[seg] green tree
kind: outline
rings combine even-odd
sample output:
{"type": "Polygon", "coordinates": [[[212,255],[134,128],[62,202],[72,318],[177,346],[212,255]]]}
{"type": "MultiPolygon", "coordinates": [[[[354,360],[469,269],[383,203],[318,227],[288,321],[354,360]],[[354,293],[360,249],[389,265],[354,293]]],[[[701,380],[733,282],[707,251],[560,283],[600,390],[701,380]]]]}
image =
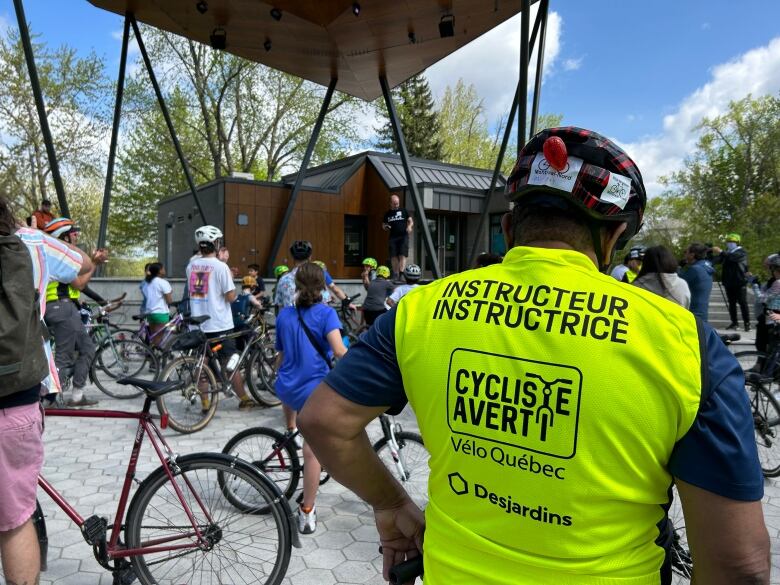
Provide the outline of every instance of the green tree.
{"type": "Polygon", "coordinates": [[[694,240],[720,243],[726,233],[737,232],[742,235],[743,245],[751,255],[751,268],[758,269],[762,258],[780,249],[780,231],[776,229],[775,218],[780,217],[780,116],[780,97],[770,95],[757,98],[750,96],[730,104],[727,112],[720,116],[702,120],[697,129],[701,133],[694,152],[686,160],[681,170],[663,179],[669,190],[664,196],[667,201],[654,207],[654,221],[675,221],[679,223],[677,231],[681,247],[694,240]]]}
{"type": "MultiPolygon", "coordinates": [[[[38,72],[66,194],[73,217],[82,227],[82,241],[89,247],[96,239],[102,178],[105,161],[104,142],[107,130],[109,90],[110,84],[105,76],[103,59],[93,54],[78,58],[75,49],[67,46],[51,49],[33,35],[33,46],[38,72]]],[[[56,200],[49,163],[41,131],[19,34],[15,28],[9,26],[0,38],[0,185],[10,197],[19,215],[28,215],[45,198],[56,200]]]]}
{"type": "MultiPolygon", "coordinates": [[[[490,128],[483,101],[473,84],[467,85],[460,78],[454,87],[448,86],[443,95],[440,106],[441,133],[446,162],[481,168],[494,168],[506,127],[508,116],[503,116],[490,128]]],[[[508,174],[514,164],[517,147],[516,134],[512,133],[502,165],[502,172],[508,174]]],[[[538,117],[537,130],[560,125],[562,115],[543,114],[538,117]]]]}
{"type": "MultiPolygon", "coordinates": [[[[412,77],[393,90],[393,95],[401,126],[408,151],[411,156],[432,160],[442,160],[443,156],[442,142],[440,138],[441,128],[439,117],[427,79],[422,73],[412,77]]],[[[386,107],[382,101],[379,109],[385,120],[383,126],[378,129],[378,140],[375,145],[382,150],[398,152],[397,146],[386,107]]]]}

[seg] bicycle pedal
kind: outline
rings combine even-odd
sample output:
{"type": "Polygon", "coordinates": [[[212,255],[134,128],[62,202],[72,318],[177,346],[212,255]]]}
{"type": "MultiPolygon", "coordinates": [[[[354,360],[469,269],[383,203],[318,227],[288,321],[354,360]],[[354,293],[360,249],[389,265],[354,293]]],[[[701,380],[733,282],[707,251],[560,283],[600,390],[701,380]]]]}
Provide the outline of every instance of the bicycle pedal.
{"type": "Polygon", "coordinates": [[[107,520],[108,519],[94,515],[86,519],[81,528],[82,533],[87,543],[93,546],[106,541],[107,525],[107,520]]]}
{"type": "Polygon", "coordinates": [[[136,581],[137,577],[132,567],[129,565],[118,570],[113,572],[113,585],[130,585],[136,581]]]}

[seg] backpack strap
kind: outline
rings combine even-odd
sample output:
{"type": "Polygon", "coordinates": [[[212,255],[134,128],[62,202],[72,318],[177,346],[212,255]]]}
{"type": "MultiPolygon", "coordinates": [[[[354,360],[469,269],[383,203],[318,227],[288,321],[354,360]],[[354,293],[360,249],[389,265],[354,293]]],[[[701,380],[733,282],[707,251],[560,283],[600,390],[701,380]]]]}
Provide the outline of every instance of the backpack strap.
{"type": "Polygon", "coordinates": [[[302,314],[300,308],[296,306],[298,318],[300,324],[311,344],[326,363],[330,369],[333,369],[333,363],[326,353],[317,342],[315,337],[302,318],[302,314]]]}

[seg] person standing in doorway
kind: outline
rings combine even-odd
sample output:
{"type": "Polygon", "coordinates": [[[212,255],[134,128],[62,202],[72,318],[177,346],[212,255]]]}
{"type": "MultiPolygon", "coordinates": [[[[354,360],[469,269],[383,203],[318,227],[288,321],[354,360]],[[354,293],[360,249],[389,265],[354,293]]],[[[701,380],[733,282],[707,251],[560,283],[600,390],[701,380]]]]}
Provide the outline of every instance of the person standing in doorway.
{"type": "Polygon", "coordinates": [[[394,280],[399,279],[405,268],[409,249],[409,235],[412,231],[414,223],[412,218],[406,209],[400,207],[400,198],[396,195],[392,195],[390,199],[391,208],[384,214],[382,227],[385,231],[389,231],[389,255],[391,260],[392,276],[394,280]]]}

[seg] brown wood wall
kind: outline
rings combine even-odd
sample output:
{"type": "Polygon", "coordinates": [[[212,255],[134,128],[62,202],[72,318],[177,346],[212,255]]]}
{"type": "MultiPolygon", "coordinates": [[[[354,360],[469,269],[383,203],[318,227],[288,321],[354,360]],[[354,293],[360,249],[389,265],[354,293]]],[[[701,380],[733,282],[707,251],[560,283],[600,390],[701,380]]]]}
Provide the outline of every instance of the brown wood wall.
{"type": "MultiPolygon", "coordinates": [[[[325,261],[334,278],[359,278],[361,267],[344,267],[344,215],[366,215],[368,228],[367,255],[375,257],[380,263],[387,262],[387,235],[381,228],[382,216],[389,207],[389,191],[372,165],[366,164],[356,171],[337,194],[302,190],[299,197],[274,265],[293,263],[288,251],[292,241],[300,239],[311,241],[314,249],[313,259],[325,261]]],[[[237,266],[243,275],[248,264],[258,263],[263,273],[276,232],[282,221],[291,191],[291,187],[271,185],[226,182],[225,187],[225,240],[230,252],[230,266],[237,266]],[[249,215],[249,226],[236,225],[239,212],[249,215]]]]}

